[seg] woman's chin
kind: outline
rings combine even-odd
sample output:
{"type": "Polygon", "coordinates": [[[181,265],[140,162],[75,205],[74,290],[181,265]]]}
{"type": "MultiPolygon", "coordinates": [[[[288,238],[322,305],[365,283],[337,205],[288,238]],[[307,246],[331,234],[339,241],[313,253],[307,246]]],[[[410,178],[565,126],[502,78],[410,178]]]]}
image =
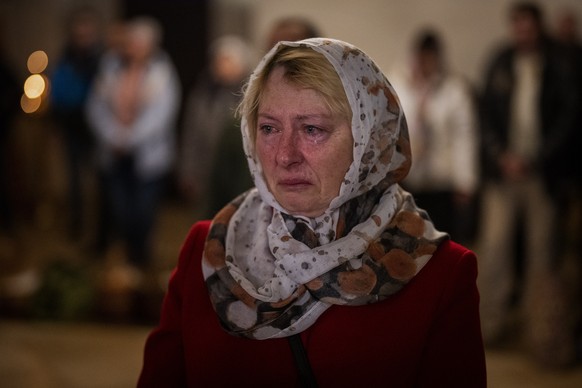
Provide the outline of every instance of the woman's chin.
{"type": "Polygon", "coordinates": [[[319,216],[325,212],[326,208],[318,207],[315,202],[304,199],[300,201],[279,201],[282,207],[290,214],[296,216],[302,216],[312,218],[319,216]]]}

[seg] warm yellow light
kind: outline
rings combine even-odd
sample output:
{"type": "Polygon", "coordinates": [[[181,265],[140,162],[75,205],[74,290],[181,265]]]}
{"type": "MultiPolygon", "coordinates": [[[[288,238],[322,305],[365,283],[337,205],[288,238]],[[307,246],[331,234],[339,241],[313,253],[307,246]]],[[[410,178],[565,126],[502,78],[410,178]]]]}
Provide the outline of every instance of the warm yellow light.
{"type": "Polygon", "coordinates": [[[46,83],[43,77],[39,74],[34,74],[29,76],[25,82],[24,87],[24,93],[28,98],[33,99],[40,97],[44,91],[46,86],[46,83]]]}
{"type": "Polygon", "coordinates": [[[39,50],[32,53],[28,58],[27,65],[28,69],[31,73],[36,74],[43,72],[47,68],[48,62],[48,56],[43,50],[39,50]]]}
{"type": "Polygon", "coordinates": [[[36,112],[40,107],[42,98],[40,97],[30,99],[26,94],[23,94],[20,101],[21,107],[24,112],[29,114],[32,113],[36,112]]]}

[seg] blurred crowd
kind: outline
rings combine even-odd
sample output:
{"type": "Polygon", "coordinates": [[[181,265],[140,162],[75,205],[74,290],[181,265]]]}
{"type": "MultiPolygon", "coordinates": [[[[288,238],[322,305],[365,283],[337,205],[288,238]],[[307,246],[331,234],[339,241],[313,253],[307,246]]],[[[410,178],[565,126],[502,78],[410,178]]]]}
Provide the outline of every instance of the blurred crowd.
{"type": "MultiPolygon", "coordinates": [[[[20,83],[2,60],[0,67],[0,273],[0,315],[15,312],[29,316],[75,317],[89,302],[101,306],[100,315],[131,316],[133,294],[143,292],[147,281],[156,283],[153,311],[157,311],[164,284],[153,253],[156,227],[164,202],[171,198],[190,214],[193,221],[210,217],[228,201],[252,186],[234,113],[242,87],[257,59],[252,53],[265,51],[281,40],[297,40],[326,34],[309,21],[293,17],[278,20],[264,39],[264,47],[252,47],[242,36],[226,35],[208,43],[207,64],[190,90],[183,90],[171,57],[163,48],[163,27],[155,18],[143,16],[102,26],[98,13],[83,7],[72,12],[67,23],[67,39],[59,59],[50,70],[50,105],[40,116],[59,143],[66,188],[64,205],[58,204],[53,216],[64,225],[63,235],[83,253],[71,263],[51,263],[36,282],[25,276],[26,265],[20,253],[23,245],[34,245],[21,230],[39,227],[39,193],[25,194],[17,166],[21,156],[13,128],[19,114],[20,83]],[[67,292],[78,295],[71,307],[56,305],[55,298],[67,300],[67,292]],[[24,294],[35,303],[15,309],[13,301],[24,294]],[[95,303],[95,297],[119,304],[95,303]],[[95,281],[92,270],[100,274],[95,281]]],[[[505,346],[519,339],[538,360],[547,365],[569,365],[580,359],[582,351],[582,246],[582,207],[580,157],[582,125],[582,46],[577,29],[577,15],[567,12],[549,24],[540,6],[527,2],[514,4],[507,12],[508,40],[488,55],[481,85],[475,85],[447,63],[447,43],[433,25],[419,31],[410,44],[408,60],[386,71],[401,100],[407,119],[415,161],[403,185],[432,217],[436,227],[477,252],[479,259],[479,282],[484,339],[488,347],[505,346]]]]}

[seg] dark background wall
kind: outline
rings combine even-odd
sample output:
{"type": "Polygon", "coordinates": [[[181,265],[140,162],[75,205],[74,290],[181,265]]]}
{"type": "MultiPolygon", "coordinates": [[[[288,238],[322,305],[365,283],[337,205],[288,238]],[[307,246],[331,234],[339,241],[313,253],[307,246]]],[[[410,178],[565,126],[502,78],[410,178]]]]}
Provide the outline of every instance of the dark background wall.
{"type": "Polygon", "coordinates": [[[202,68],[206,60],[208,29],[209,0],[171,0],[167,1],[153,0],[122,0],[120,13],[125,18],[142,15],[154,16],[162,25],[164,29],[164,35],[163,46],[172,58],[176,66],[182,82],[183,90],[187,90],[193,83],[197,74],[202,68]]]}

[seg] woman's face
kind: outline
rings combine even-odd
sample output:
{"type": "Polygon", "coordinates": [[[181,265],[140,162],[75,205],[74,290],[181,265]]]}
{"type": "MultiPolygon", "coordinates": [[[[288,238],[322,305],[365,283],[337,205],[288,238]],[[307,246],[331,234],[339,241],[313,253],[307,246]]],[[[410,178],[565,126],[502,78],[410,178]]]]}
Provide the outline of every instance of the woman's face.
{"type": "Polygon", "coordinates": [[[292,214],[313,217],[321,215],[337,195],[345,175],[353,159],[353,140],[351,132],[351,125],[346,118],[333,116],[322,96],[312,89],[301,88],[288,82],[284,77],[284,68],[276,67],[269,76],[258,109],[256,152],[263,169],[263,173],[269,189],[281,206],[292,214]]]}

